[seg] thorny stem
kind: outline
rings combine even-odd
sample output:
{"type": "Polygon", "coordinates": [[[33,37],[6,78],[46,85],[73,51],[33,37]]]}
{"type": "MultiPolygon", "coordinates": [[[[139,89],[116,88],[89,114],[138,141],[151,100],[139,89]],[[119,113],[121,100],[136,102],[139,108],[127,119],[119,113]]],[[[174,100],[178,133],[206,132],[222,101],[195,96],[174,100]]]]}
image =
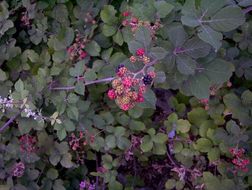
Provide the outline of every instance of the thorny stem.
{"type": "MultiPolygon", "coordinates": [[[[116,78],[114,77],[107,77],[109,78],[98,79],[100,80],[87,81],[83,81],[85,86],[93,84],[103,83],[106,82],[110,82],[116,78]]],[[[134,78],[138,75],[140,74],[144,74],[147,68],[152,66],[156,64],[157,63],[157,59],[154,60],[149,63],[145,65],[144,66],[142,69],[133,74],[134,78]]],[[[53,87],[49,89],[54,90],[66,90],[66,91],[70,90],[74,90],[75,88],[75,86],[65,86],[61,87],[53,87]]]]}
{"type": "Polygon", "coordinates": [[[144,66],[143,68],[135,73],[134,74],[134,79],[137,75],[141,74],[145,74],[144,73],[148,67],[150,67],[156,64],[157,63],[157,59],[154,60],[145,65],[144,66]]]}
{"type": "Polygon", "coordinates": [[[0,132],[1,132],[7,128],[20,114],[20,112],[17,113],[17,114],[13,116],[0,128],[0,132]]]}
{"type": "MultiPolygon", "coordinates": [[[[105,82],[109,82],[113,80],[115,78],[113,77],[108,77],[110,78],[98,79],[100,80],[86,81],[86,82],[84,81],[85,86],[93,84],[96,84],[105,82]]],[[[52,90],[74,90],[75,88],[75,86],[66,86],[64,87],[59,87],[49,88],[52,90]]]]}
{"type": "Polygon", "coordinates": [[[251,10],[252,12],[252,6],[249,7],[245,8],[247,9],[243,9],[243,13],[246,14],[250,12],[251,10]]]}

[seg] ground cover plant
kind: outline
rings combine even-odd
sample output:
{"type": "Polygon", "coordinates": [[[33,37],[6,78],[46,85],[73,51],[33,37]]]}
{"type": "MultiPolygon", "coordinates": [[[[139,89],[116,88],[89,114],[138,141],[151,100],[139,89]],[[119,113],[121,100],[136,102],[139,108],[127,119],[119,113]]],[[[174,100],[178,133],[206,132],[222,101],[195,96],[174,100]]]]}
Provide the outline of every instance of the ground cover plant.
{"type": "Polygon", "coordinates": [[[252,188],[251,142],[252,132],[252,45],[252,0],[246,0],[14,0],[2,0],[0,4],[0,169],[0,190],[7,190],[127,190],[191,190],[243,190],[252,188]]]}

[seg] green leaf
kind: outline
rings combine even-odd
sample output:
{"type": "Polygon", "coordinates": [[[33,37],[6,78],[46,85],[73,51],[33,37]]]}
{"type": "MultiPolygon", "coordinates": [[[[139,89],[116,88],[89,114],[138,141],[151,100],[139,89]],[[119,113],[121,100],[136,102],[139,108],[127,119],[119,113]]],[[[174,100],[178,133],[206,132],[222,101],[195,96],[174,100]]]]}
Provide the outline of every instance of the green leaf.
{"type": "Polygon", "coordinates": [[[132,53],[134,56],[136,53],[137,49],[142,48],[142,43],[141,43],[137,41],[133,40],[128,43],[128,47],[131,54],[132,53]]]}
{"type": "Polygon", "coordinates": [[[79,116],[79,112],[77,108],[74,106],[68,106],[67,111],[67,113],[68,117],[77,121],[78,121],[79,116]]]}
{"type": "Polygon", "coordinates": [[[140,146],[142,151],[145,152],[149,152],[153,147],[153,143],[150,137],[151,136],[145,135],[147,136],[144,136],[143,140],[140,146]]]}
{"type": "Polygon", "coordinates": [[[128,149],[131,143],[129,139],[128,141],[128,138],[124,137],[120,137],[118,138],[117,139],[117,144],[118,148],[122,149],[120,150],[124,150],[128,149]]]}
{"type": "Polygon", "coordinates": [[[201,25],[201,27],[199,27],[198,32],[198,37],[202,40],[208,43],[213,46],[213,47],[215,50],[216,51],[222,46],[222,42],[221,42],[223,38],[223,35],[219,32],[217,32],[208,26],[206,25],[201,25]]]}
{"type": "Polygon", "coordinates": [[[116,32],[117,29],[116,26],[112,26],[107,24],[104,24],[102,28],[102,32],[104,35],[104,36],[108,37],[113,36],[116,32]]]}
{"type": "Polygon", "coordinates": [[[190,131],[190,129],[191,125],[189,121],[181,119],[180,119],[177,121],[176,130],[182,133],[186,133],[190,131]]]}
{"type": "Polygon", "coordinates": [[[63,139],[65,139],[65,138],[67,134],[66,135],[66,130],[64,129],[59,129],[61,130],[57,130],[57,136],[61,142],[63,139]]]}
{"type": "Polygon", "coordinates": [[[241,97],[243,105],[251,105],[252,103],[252,92],[249,90],[247,90],[243,92],[241,97]]]}
{"type": "Polygon", "coordinates": [[[135,35],[135,39],[139,42],[141,42],[143,46],[142,48],[146,49],[150,46],[152,38],[151,35],[150,30],[145,27],[138,27],[140,28],[136,31],[135,35]]]}
{"type": "Polygon", "coordinates": [[[203,179],[206,186],[207,190],[215,190],[220,188],[221,187],[220,180],[215,176],[211,173],[209,172],[204,172],[203,175],[203,179]]]}
{"type": "Polygon", "coordinates": [[[209,20],[206,21],[211,24],[209,25],[215,30],[223,32],[227,32],[233,30],[237,28],[245,22],[245,17],[243,13],[242,12],[241,8],[240,8],[237,6],[229,6],[222,9],[218,12],[209,20]]]}
{"type": "Polygon", "coordinates": [[[211,48],[211,46],[203,41],[196,37],[189,39],[183,46],[183,53],[185,53],[191,57],[195,59],[196,59],[207,56],[210,52],[211,48]]]}
{"type": "Polygon", "coordinates": [[[157,133],[154,137],[153,135],[152,141],[153,139],[153,142],[162,144],[166,142],[168,140],[168,136],[166,134],[162,133],[157,133]]]}
{"type": "Polygon", "coordinates": [[[75,130],[75,125],[71,120],[67,119],[66,121],[65,119],[62,125],[64,125],[64,126],[66,130],[66,131],[70,132],[75,130]]]}
{"type": "Polygon", "coordinates": [[[1,69],[0,70],[0,81],[5,81],[7,78],[7,76],[5,72],[1,69]]]}
{"type": "Polygon", "coordinates": [[[195,108],[190,112],[188,114],[188,118],[191,123],[197,125],[195,126],[200,126],[201,124],[207,120],[208,120],[209,117],[206,111],[207,110],[202,109],[204,108],[197,107],[199,108],[195,108]]]}
{"type": "Polygon", "coordinates": [[[131,120],[129,124],[131,130],[138,131],[142,131],[146,128],[144,123],[140,121],[132,120],[131,120]]]}
{"type": "Polygon", "coordinates": [[[81,95],[84,95],[85,93],[85,85],[82,81],[78,81],[75,86],[75,92],[81,95]]]}
{"type": "Polygon", "coordinates": [[[155,59],[160,60],[164,59],[168,53],[164,48],[160,47],[153,47],[152,49],[151,47],[150,54],[150,55],[154,57],[155,59]]]}
{"type": "Polygon", "coordinates": [[[174,24],[172,25],[168,28],[167,32],[169,39],[172,43],[174,46],[175,47],[181,47],[185,42],[188,36],[184,29],[184,27],[180,24],[174,24]]]}
{"type": "Polygon", "coordinates": [[[89,42],[91,43],[86,44],[85,50],[87,51],[90,56],[99,56],[100,54],[101,49],[99,45],[98,45],[96,41],[92,40],[94,41],[89,42]]]}
{"type": "Polygon", "coordinates": [[[213,148],[208,152],[207,156],[208,154],[208,158],[210,162],[212,162],[220,159],[220,152],[219,148],[213,148]]]}
{"type": "Polygon", "coordinates": [[[201,138],[197,140],[195,146],[196,149],[202,152],[209,152],[211,149],[213,144],[212,143],[209,139],[203,138],[201,138]]]}
{"type": "Polygon", "coordinates": [[[108,148],[111,149],[116,147],[116,140],[115,136],[111,135],[108,135],[105,139],[105,143],[108,148]]]}
{"type": "Polygon", "coordinates": [[[59,175],[57,170],[53,168],[51,168],[47,171],[46,175],[49,179],[54,180],[58,178],[58,174],[59,175]]]}
{"type": "Polygon", "coordinates": [[[176,57],[177,67],[178,71],[182,74],[189,75],[193,75],[195,73],[196,65],[197,65],[196,61],[195,61],[188,56],[184,55],[180,55],[176,57]]]}
{"type": "Polygon", "coordinates": [[[154,3],[155,8],[157,9],[157,13],[160,18],[165,18],[174,8],[174,6],[172,4],[168,3],[163,0],[159,1],[158,1],[154,3]]]}
{"type": "Polygon", "coordinates": [[[205,65],[205,70],[204,74],[210,79],[212,85],[215,84],[222,84],[230,79],[233,73],[234,69],[234,68],[233,64],[224,60],[220,59],[216,59],[206,64],[205,65]]]}
{"type": "Polygon", "coordinates": [[[121,46],[123,43],[124,42],[122,34],[120,30],[116,31],[118,32],[113,36],[113,41],[119,45],[121,46]]]}
{"type": "Polygon", "coordinates": [[[92,69],[90,69],[86,71],[84,75],[85,81],[91,81],[97,79],[97,77],[96,72],[92,69]]]}
{"type": "Polygon", "coordinates": [[[117,17],[116,19],[115,15],[117,12],[112,5],[105,5],[103,9],[100,14],[101,18],[104,23],[107,23],[111,25],[117,22],[117,17]]]}
{"type": "Polygon", "coordinates": [[[173,189],[176,185],[176,180],[174,179],[170,179],[168,180],[167,180],[165,184],[165,188],[169,190],[173,189]]]}
{"type": "Polygon", "coordinates": [[[213,16],[213,15],[227,4],[227,0],[210,0],[212,1],[206,0],[201,0],[200,6],[202,13],[201,17],[203,15],[205,17],[209,17],[213,16]]]}
{"type": "Polygon", "coordinates": [[[143,108],[150,108],[155,109],[156,107],[156,103],[157,99],[155,94],[151,89],[147,89],[144,95],[144,102],[139,104],[139,106],[141,106],[143,108]]]}
{"type": "Polygon", "coordinates": [[[24,84],[22,80],[20,78],[15,84],[15,90],[19,92],[22,92],[24,89],[24,84]]]}
{"type": "Polygon", "coordinates": [[[69,153],[65,153],[67,154],[64,154],[60,162],[63,167],[67,168],[71,168],[73,165],[72,160],[71,162],[72,158],[72,155],[69,153]]]}

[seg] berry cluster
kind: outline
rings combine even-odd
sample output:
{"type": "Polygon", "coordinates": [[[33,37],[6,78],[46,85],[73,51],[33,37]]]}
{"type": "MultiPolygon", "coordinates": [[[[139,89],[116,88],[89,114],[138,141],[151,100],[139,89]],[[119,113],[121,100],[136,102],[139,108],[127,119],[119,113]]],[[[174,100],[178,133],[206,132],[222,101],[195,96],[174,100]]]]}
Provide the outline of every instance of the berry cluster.
{"type": "Polygon", "coordinates": [[[24,134],[26,135],[22,135],[19,139],[20,147],[20,151],[23,153],[27,153],[29,154],[35,152],[37,150],[36,143],[37,145],[37,141],[36,137],[30,136],[32,135],[24,134]]]}
{"type": "Polygon", "coordinates": [[[209,99],[207,98],[203,99],[200,99],[200,103],[204,105],[205,109],[205,110],[209,110],[209,99]]]}
{"type": "Polygon", "coordinates": [[[22,177],[24,173],[25,169],[25,166],[23,162],[19,162],[15,164],[12,169],[12,176],[17,177],[22,177]]]}
{"type": "Polygon", "coordinates": [[[140,48],[136,50],[136,56],[132,56],[130,57],[130,61],[131,63],[135,63],[136,61],[140,61],[144,63],[144,64],[148,64],[150,62],[150,58],[147,56],[146,55],[145,50],[142,48],[140,48]]]}
{"type": "Polygon", "coordinates": [[[237,147],[235,148],[230,148],[230,152],[232,155],[233,156],[232,163],[235,165],[236,169],[243,170],[241,171],[247,172],[248,170],[247,166],[250,162],[249,159],[244,157],[245,150],[243,148],[239,149],[237,147]]]}
{"type": "Polygon", "coordinates": [[[70,59],[73,60],[81,60],[87,57],[88,54],[87,53],[84,49],[85,48],[85,44],[89,41],[85,38],[81,37],[79,33],[77,33],[75,40],[75,41],[67,50],[68,54],[70,55],[70,59]]]}
{"type": "Polygon", "coordinates": [[[152,84],[151,83],[153,79],[153,72],[148,74],[144,76],[142,80],[139,80],[141,79],[135,77],[134,73],[130,72],[124,65],[119,65],[116,70],[117,76],[112,82],[112,87],[114,87],[107,92],[108,96],[111,100],[115,100],[117,104],[122,110],[126,111],[133,108],[136,104],[137,103],[145,101],[143,96],[146,90],[146,85],[152,84]]]}
{"type": "Polygon", "coordinates": [[[160,29],[162,26],[160,20],[158,19],[153,23],[152,23],[148,21],[142,21],[132,15],[131,12],[127,11],[126,11],[122,13],[122,16],[126,18],[122,21],[122,25],[125,26],[129,26],[131,27],[131,31],[134,32],[140,27],[143,26],[149,29],[151,33],[153,39],[154,37],[155,39],[155,35],[158,29],[160,29]]]}
{"type": "Polygon", "coordinates": [[[23,13],[22,11],[21,20],[22,26],[29,27],[31,24],[30,17],[29,19],[28,11],[24,11],[23,13]]]}
{"type": "Polygon", "coordinates": [[[84,164],[84,159],[85,151],[84,149],[88,142],[93,143],[95,138],[94,135],[88,133],[87,129],[85,132],[80,131],[77,136],[73,132],[69,138],[69,143],[70,147],[74,152],[75,150],[76,155],[76,159],[78,163],[83,164],[84,164]]]}

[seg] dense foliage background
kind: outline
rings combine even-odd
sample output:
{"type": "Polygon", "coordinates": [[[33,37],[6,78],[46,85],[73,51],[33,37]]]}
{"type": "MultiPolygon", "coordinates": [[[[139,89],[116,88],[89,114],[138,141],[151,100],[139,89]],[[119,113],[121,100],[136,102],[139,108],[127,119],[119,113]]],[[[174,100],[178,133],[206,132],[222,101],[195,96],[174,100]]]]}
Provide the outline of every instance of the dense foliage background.
{"type": "Polygon", "coordinates": [[[252,24],[251,16],[252,0],[17,0],[5,0],[0,2],[0,142],[0,190],[29,190],[62,190],[67,189],[128,190],[133,189],[150,190],[175,189],[240,190],[252,188],[251,152],[252,120],[252,24]],[[131,89],[131,76],[137,81],[131,89]],[[118,87],[118,82],[130,87],[118,87]],[[120,96],[127,90],[130,95],[120,96]],[[129,79],[122,78],[125,71],[129,79]]]}

